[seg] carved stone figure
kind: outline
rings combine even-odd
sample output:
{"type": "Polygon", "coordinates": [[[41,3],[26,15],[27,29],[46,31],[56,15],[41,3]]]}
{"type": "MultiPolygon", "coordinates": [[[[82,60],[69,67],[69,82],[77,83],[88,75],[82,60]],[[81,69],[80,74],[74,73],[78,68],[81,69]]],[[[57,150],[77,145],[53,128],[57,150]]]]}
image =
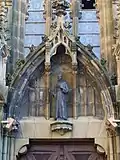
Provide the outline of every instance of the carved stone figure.
{"type": "Polygon", "coordinates": [[[67,83],[66,81],[62,79],[62,75],[61,72],[58,76],[58,79],[55,90],[56,90],[55,96],[56,100],[55,106],[56,108],[55,120],[67,120],[67,97],[69,92],[69,88],[67,83]]]}

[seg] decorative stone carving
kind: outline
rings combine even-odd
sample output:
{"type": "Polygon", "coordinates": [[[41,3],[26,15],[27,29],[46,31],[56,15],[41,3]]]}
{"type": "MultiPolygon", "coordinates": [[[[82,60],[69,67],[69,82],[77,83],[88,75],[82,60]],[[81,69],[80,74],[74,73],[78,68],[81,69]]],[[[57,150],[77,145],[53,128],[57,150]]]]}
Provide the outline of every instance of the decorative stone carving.
{"type": "Polygon", "coordinates": [[[16,131],[18,130],[18,122],[14,119],[10,117],[9,119],[8,117],[6,121],[1,121],[3,129],[7,132],[16,131]]]}
{"type": "Polygon", "coordinates": [[[51,27],[51,29],[56,29],[57,25],[57,24],[56,20],[55,22],[52,22],[51,27]]]}
{"type": "Polygon", "coordinates": [[[32,44],[29,48],[30,52],[33,52],[36,48],[37,47],[32,44]]]}
{"type": "Polygon", "coordinates": [[[0,7],[0,52],[2,53],[0,53],[3,58],[7,57],[9,54],[10,46],[8,46],[7,41],[10,40],[9,29],[8,31],[7,24],[7,17],[6,19],[7,15],[7,10],[5,4],[5,2],[1,2],[0,7]]]}
{"type": "Polygon", "coordinates": [[[61,136],[68,132],[72,132],[73,128],[73,124],[71,122],[67,121],[56,121],[52,123],[51,126],[51,131],[54,132],[58,132],[61,136]]]}
{"type": "Polygon", "coordinates": [[[113,17],[114,15],[114,38],[118,40],[119,36],[119,15],[120,11],[119,0],[115,0],[111,3],[113,4],[114,13],[113,17]]]}
{"type": "Polygon", "coordinates": [[[82,17],[82,12],[80,11],[82,7],[82,2],[77,0],[76,0],[72,3],[78,3],[76,4],[71,4],[71,10],[69,14],[70,14],[70,18],[73,19],[73,17],[78,17],[79,21],[82,17]],[[77,8],[74,8],[75,7],[77,8]]]}
{"type": "Polygon", "coordinates": [[[104,69],[106,70],[106,64],[107,62],[103,57],[100,61],[101,64],[104,69]]]}
{"type": "Polygon", "coordinates": [[[29,17],[29,13],[28,10],[30,6],[30,0],[25,0],[27,1],[26,4],[27,2],[26,9],[26,15],[25,20],[27,21],[29,17]]]}
{"type": "Polygon", "coordinates": [[[19,59],[18,59],[16,63],[17,67],[17,69],[18,71],[25,62],[25,60],[19,59]]]}
{"type": "Polygon", "coordinates": [[[117,85],[117,77],[115,73],[111,76],[111,81],[112,85],[117,85]]]}
{"type": "Polygon", "coordinates": [[[6,86],[10,86],[11,83],[13,78],[12,79],[12,75],[9,73],[7,73],[6,76],[6,86]]]}
{"type": "Polygon", "coordinates": [[[93,46],[92,47],[89,43],[87,46],[88,51],[92,52],[93,46]]]}
{"type": "Polygon", "coordinates": [[[55,14],[58,16],[59,15],[66,15],[66,8],[67,10],[70,6],[70,4],[65,0],[53,0],[52,5],[52,6],[55,10],[55,14]]]}
{"type": "Polygon", "coordinates": [[[100,18],[100,13],[99,4],[98,3],[100,2],[96,2],[95,4],[96,12],[96,16],[99,21],[100,18]]]}
{"type": "Polygon", "coordinates": [[[106,126],[106,130],[108,134],[109,137],[113,136],[116,132],[116,128],[117,126],[114,127],[110,121],[108,119],[105,124],[106,126]]]}
{"type": "Polygon", "coordinates": [[[71,27],[70,21],[69,23],[68,21],[64,23],[64,27],[69,30],[72,26],[71,27]]]}
{"type": "Polygon", "coordinates": [[[42,42],[45,42],[49,40],[47,35],[43,35],[45,36],[42,36],[42,42]]]}

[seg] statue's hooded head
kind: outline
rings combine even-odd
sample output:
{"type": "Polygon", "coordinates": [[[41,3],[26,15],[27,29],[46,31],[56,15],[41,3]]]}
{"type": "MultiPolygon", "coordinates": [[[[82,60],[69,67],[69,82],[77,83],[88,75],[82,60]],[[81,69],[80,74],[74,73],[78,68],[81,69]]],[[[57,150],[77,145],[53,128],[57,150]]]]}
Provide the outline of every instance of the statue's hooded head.
{"type": "Polygon", "coordinates": [[[62,73],[61,72],[59,73],[57,78],[59,79],[57,80],[61,80],[62,78],[62,73]]]}

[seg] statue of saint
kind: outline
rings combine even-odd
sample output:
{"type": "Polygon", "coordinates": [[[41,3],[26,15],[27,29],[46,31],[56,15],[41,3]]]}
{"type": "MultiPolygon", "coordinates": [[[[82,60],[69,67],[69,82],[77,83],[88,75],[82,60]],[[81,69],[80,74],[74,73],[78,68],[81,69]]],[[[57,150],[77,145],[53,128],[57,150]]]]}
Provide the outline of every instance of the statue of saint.
{"type": "Polygon", "coordinates": [[[58,79],[55,90],[56,90],[55,93],[56,102],[55,105],[56,109],[55,120],[67,120],[67,99],[69,98],[67,98],[69,90],[69,89],[68,85],[66,81],[62,79],[62,75],[61,72],[58,76],[58,79]]]}

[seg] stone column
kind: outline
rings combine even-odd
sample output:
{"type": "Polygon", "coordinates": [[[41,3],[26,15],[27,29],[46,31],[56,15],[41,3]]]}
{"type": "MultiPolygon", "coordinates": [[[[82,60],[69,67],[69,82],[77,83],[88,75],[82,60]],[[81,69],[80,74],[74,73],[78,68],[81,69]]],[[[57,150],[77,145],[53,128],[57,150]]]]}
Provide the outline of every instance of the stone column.
{"type": "Polygon", "coordinates": [[[106,124],[107,139],[107,160],[118,160],[117,157],[117,152],[116,137],[116,132],[115,128],[111,123],[107,121],[106,124]]]}
{"type": "Polygon", "coordinates": [[[46,107],[45,105],[46,109],[45,107],[45,113],[46,119],[49,119],[50,117],[50,103],[49,99],[50,91],[50,67],[51,69],[50,60],[50,46],[49,42],[46,42],[46,46],[45,61],[45,82],[46,96],[46,107]]]}
{"type": "Polygon", "coordinates": [[[116,150],[117,154],[117,160],[119,160],[120,158],[120,136],[118,135],[116,136],[116,140],[117,152],[116,150]]]}
{"type": "Polygon", "coordinates": [[[11,47],[11,52],[8,60],[7,69],[7,73],[8,73],[12,74],[15,70],[16,66],[16,63],[18,59],[23,59],[24,55],[23,56],[24,50],[24,32],[25,26],[26,10],[27,2],[23,0],[13,0],[13,2],[12,11],[11,9],[8,19],[9,17],[9,26],[7,27],[11,28],[11,41],[10,39],[11,47]]]}
{"type": "Polygon", "coordinates": [[[10,141],[10,160],[15,160],[16,159],[15,154],[15,138],[12,134],[11,136],[10,141]]]}
{"type": "Polygon", "coordinates": [[[80,8],[81,0],[80,1],[76,0],[72,0],[72,20],[73,18],[72,23],[72,33],[76,38],[78,35],[78,30],[79,18],[79,14],[80,8]]]}
{"type": "Polygon", "coordinates": [[[77,74],[77,65],[75,64],[72,65],[73,71],[73,116],[75,120],[77,117],[77,112],[76,99],[76,80],[77,76],[76,78],[77,74]]]}
{"type": "Polygon", "coordinates": [[[45,114],[47,121],[50,117],[50,109],[49,96],[49,91],[50,85],[49,87],[50,83],[50,76],[49,78],[50,74],[50,64],[47,64],[46,62],[45,67],[45,81],[46,95],[46,104],[45,108],[46,106],[45,113],[45,114]]]}
{"type": "Polygon", "coordinates": [[[45,0],[44,3],[44,8],[45,8],[44,12],[45,16],[44,17],[46,21],[45,30],[45,35],[50,36],[50,29],[52,18],[52,11],[51,0],[45,0]]]}
{"type": "Polygon", "coordinates": [[[115,73],[115,58],[112,53],[113,52],[112,48],[114,43],[113,34],[114,36],[114,30],[113,19],[113,15],[112,0],[107,0],[101,1],[97,0],[98,6],[99,4],[100,14],[100,28],[101,44],[101,58],[105,58],[103,59],[107,60],[107,64],[106,66],[108,70],[109,74],[110,75],[114,73],[115,73]]]}
{"type": "Polygon", "coordinates": [[[73,41],[72,45],[71,49],[72,47],[72,62],[73,76],[73,116],[76,120],[77,116],[77,109],[76,106],[77,108],[76,103],[76,83],[77,79],[76,81],[77,77],[77,59],[76,54],[77,56],[77,49],[75,41],[74,43],[73,41]]]}

